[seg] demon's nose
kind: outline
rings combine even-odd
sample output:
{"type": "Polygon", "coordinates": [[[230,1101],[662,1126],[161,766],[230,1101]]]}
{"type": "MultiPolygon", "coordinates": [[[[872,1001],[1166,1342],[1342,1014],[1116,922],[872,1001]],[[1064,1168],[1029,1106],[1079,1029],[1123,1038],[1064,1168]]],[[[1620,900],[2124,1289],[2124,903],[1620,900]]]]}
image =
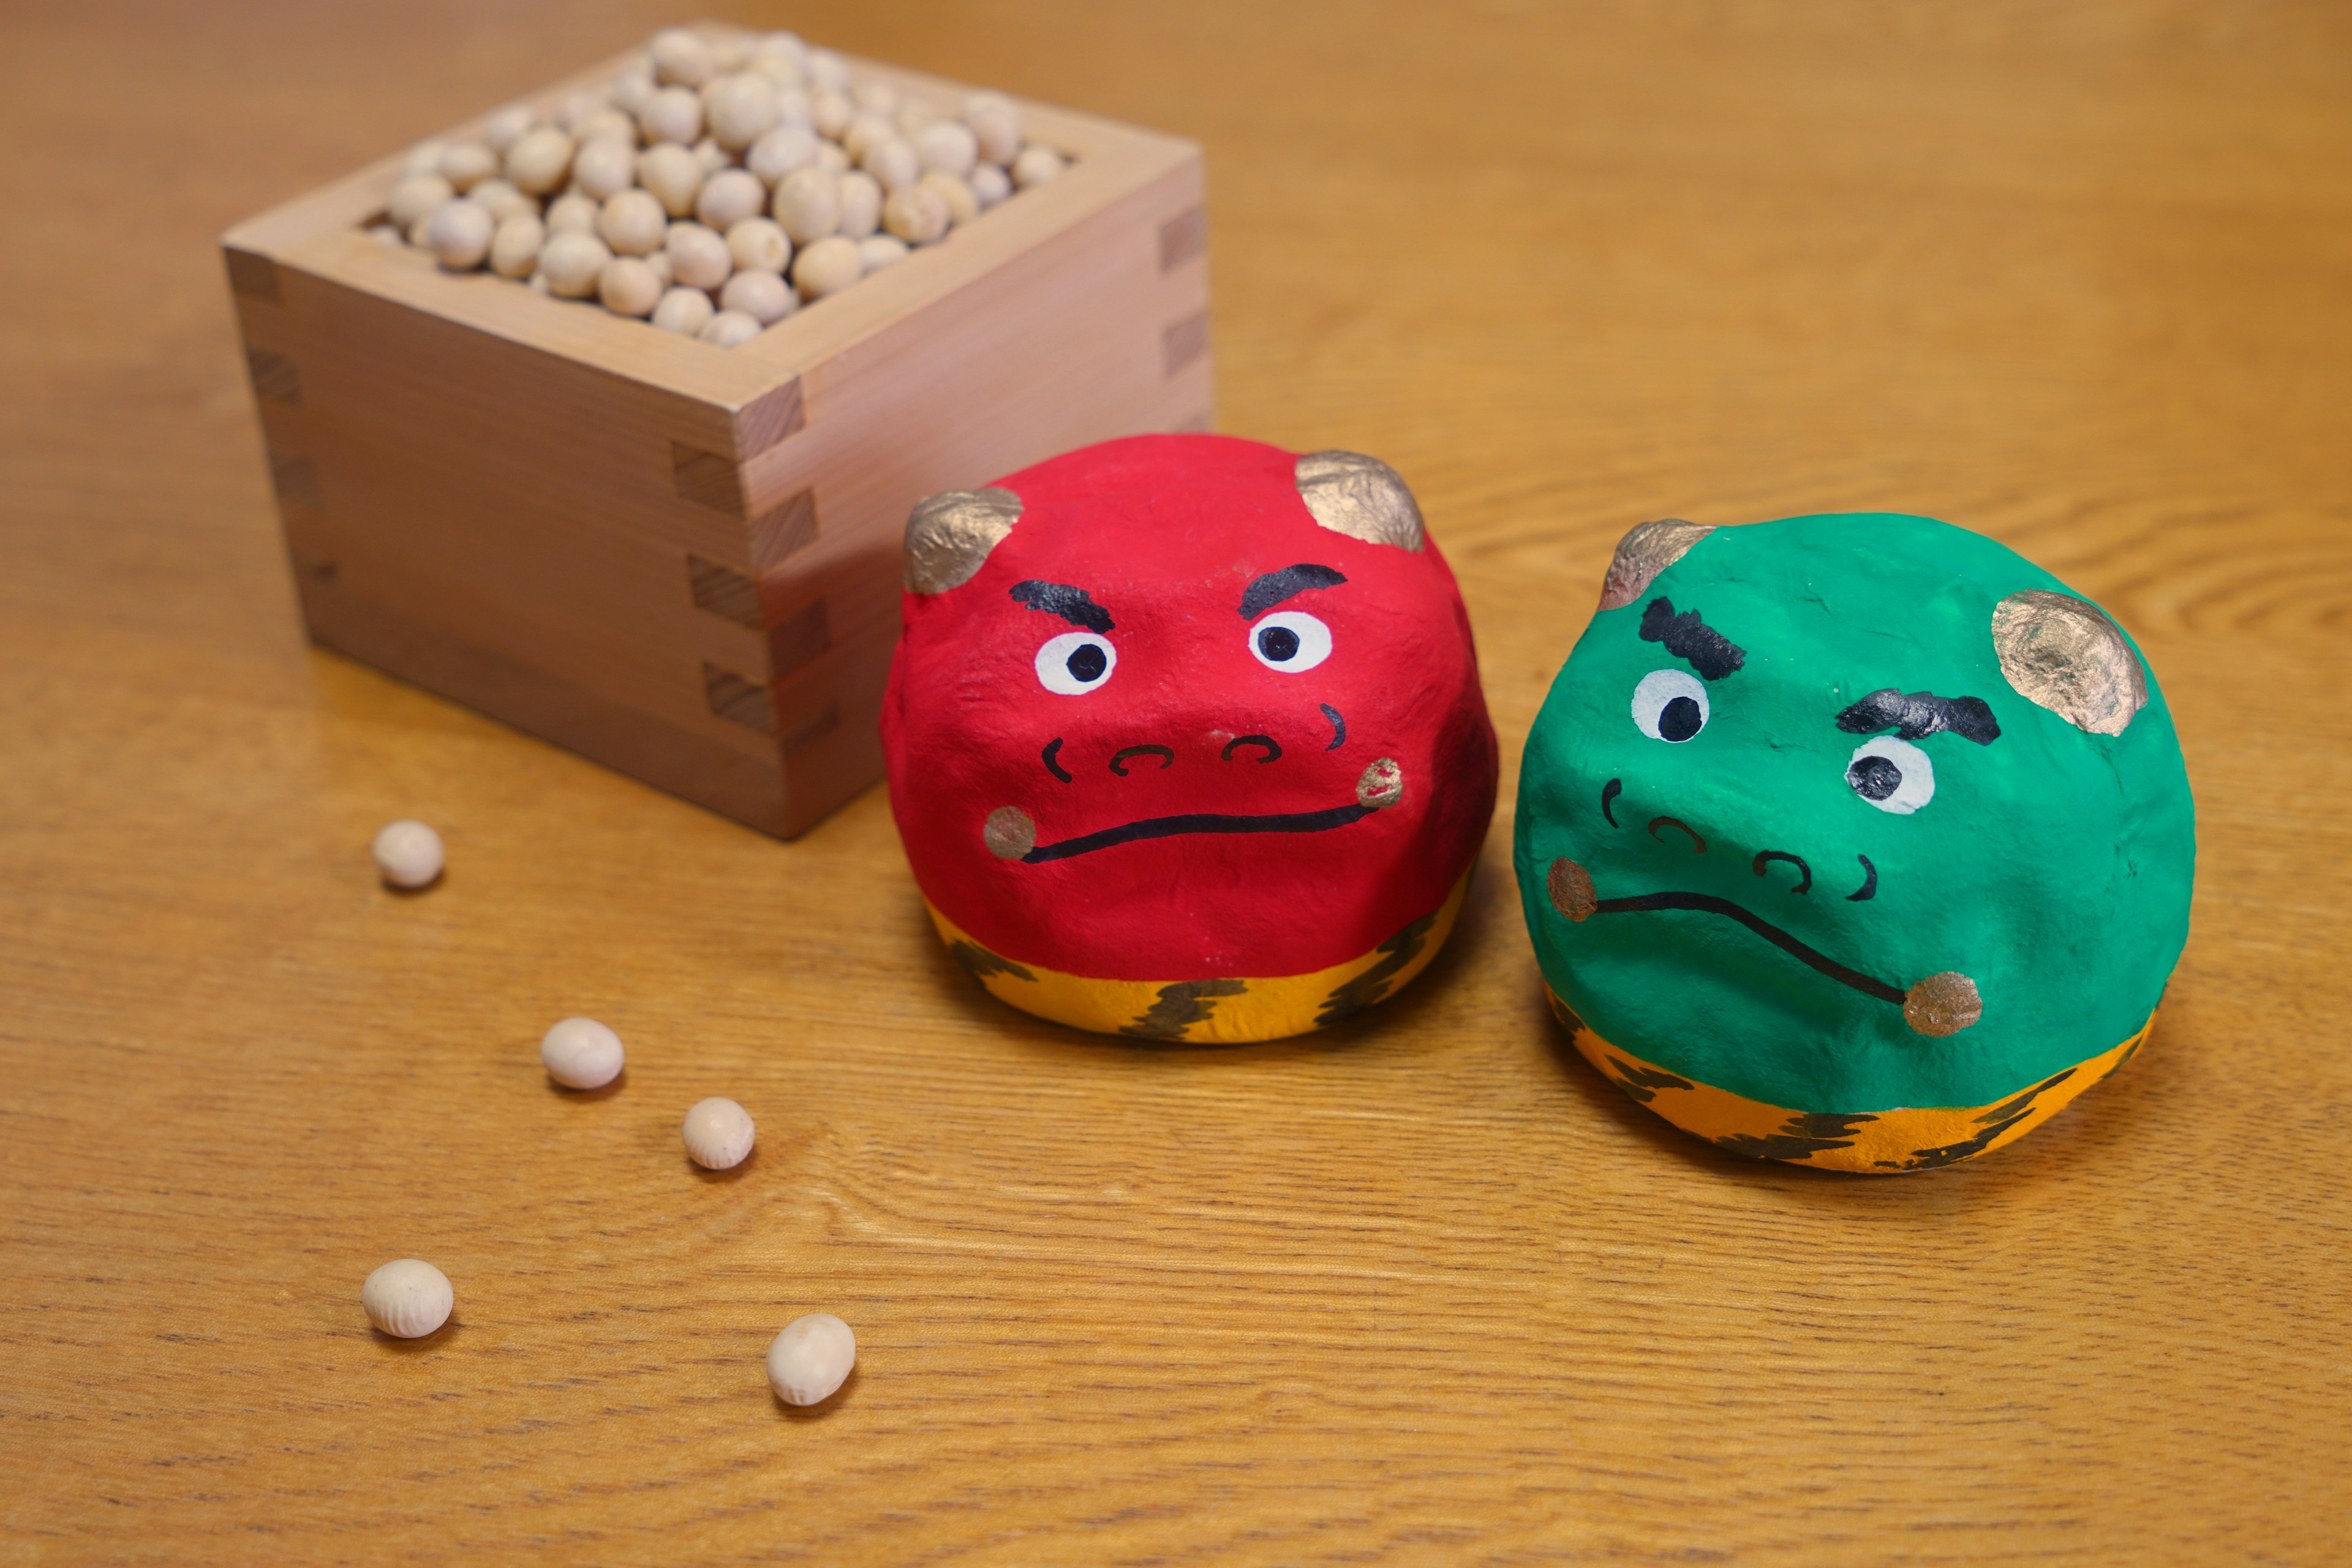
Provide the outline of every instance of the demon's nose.
{"type": "Polygon", "coordinates": [[[1977,985],[1967,976],[1953,971],[1934,973],[1911,986],[1905,994],[1903,1009],[1906,1021],[1915,1032],[1930,1037],[1947,1037],[1973,1026],[1982,1016],[1983,1005],[1977,985]]]}
{"type": "Polygon", "coordinates": [[[1394,759],[1380,758],[1370,763],[1360,777],[1356,791],[1358,802],[1367,807],[1382,808],[1394,805],[1401,801],[1404,791],[1404,776],[1401,766],[1394,759]]]}
{"type": "Polygon", "coordinates": [[[1034,847],[1037,835],[1034,820],[1019,808],[1007,805],[992,810],[984,820],[982,836],[985,846],[992,854],[1007,860],[1017,860],[1027,855],[1034,847]]]}
{"type": "Polygon", "coordinates": [[[1587,869],[1572,859],[1563,858],[1553,860],[1547,876],[1547,893],[1551,903],[1561,915],[1572,922],[1580,922],[1595,912],[1597,899],[1591,877],[1587,869]]]}

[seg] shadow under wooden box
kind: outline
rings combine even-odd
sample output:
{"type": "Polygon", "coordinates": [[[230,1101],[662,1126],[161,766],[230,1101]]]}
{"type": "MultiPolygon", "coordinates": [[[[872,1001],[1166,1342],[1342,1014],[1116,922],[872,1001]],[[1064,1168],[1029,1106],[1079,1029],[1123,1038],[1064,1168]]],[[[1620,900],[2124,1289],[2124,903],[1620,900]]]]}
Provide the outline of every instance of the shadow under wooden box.
{"type": "MultiPolygon", "coordinates": [[[[796,836],[881,776],[877,711],[899,621],[900,534],[911,505],[939,489],[974,487],[1066,449],[1125,434],[1209,428],[1212,412],[1202,158],[1195,143],[1042,104],[1021,103],[1029,135],[1068,154],[1069,167],[842,292],[813,302],[740,347],[723,349],[488,274],[444,271],[429,253],[370,237],[403,162],[393,156],[228,230],[222,242],[293,573],[310,638],[771,834],[796,836]]],[[[970,89],[914,72],[853,59],[852,69],[948,108],[970,89]]],[[[525,100],[541,107],[619,72],[632,53],[525,100]]]]}

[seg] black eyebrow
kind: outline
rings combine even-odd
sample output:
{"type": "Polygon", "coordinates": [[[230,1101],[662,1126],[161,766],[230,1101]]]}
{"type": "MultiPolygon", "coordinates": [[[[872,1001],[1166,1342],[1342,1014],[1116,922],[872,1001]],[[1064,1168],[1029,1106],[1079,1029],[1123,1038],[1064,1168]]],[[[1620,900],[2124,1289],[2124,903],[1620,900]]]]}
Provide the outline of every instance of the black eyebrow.
{"type": "Polygon", "coordinates": [[[1108,633],[1116,625],[1106,609],[1093,601],[1086,589],[1038,580],[1026,580],[1014,584],[1008,590],[1011,597],[1033,609],[1060,616],[1075,625],[1097,633],[1108,633]]]}
{"type": "Polygon", "coordinates": [[[1676,614],[1670,601],[1662,597],[1653,600],[1645,608],[1638,629],[1642,640],[1664,643],[1667,653],[1689,662],[1701,677],[1711,681],[1725,678],[1743,667],[1746,652],[1704,623],[1699,612],[1691,610],[1676,614]]]}
{"type": "Polygon", "coordinates": [[[1307,590],[1325,588],[1343,584],[1349,579],[1332,567],[1312,563],[1299,563],[1255,577],[1246,587],[1239,610],[1240,616],[1251,620],[1295,594],[1307,590]]]}
{"type": "Polygon", "coordinates": [[[1891,688],[1874,691],[1843,710],[1836,718],[1837,728],[1849,733],[1861,734],[1896,726],[1901,740],[1911,741],[1948,731],[1985,746],[2000,737],[2000,730],[1987,702],[1972,696],[1948,700],[1927,692],[1904,694],[1891,688]]]}

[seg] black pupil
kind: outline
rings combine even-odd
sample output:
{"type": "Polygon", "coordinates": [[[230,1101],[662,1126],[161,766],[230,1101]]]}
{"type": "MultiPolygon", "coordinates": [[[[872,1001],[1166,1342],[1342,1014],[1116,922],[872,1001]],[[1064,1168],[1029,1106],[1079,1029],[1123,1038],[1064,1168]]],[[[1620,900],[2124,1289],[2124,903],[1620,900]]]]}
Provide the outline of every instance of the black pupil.
{"type": "Polygon", "coordinates": [[[1703,726],[1704,719],[1697,701],[1689,696],[1676,696],[1667,702],[1658,716],[1658,732],[1664,741],[1675,742],[1684,742],[1696,734],[1703,726]]]}
{"type": "Polygon", "coordinates": [[[1296,657],[1299,648],[1299,639],[1296,632],[1287,627],[1273,626],[1262,629],[1258,634],[1258,646],[1265,658],[1276,662],[1286,662],[1296,657]]]}
{"type": "Polygon", "coordinates": [[[1101,678],[1108,666],[1107,655],[1099,645],[1089,642],[1079,646],[1066,658],[1066,668],[1072,677],[1080,683],[1090,683],[1101,678]]]}
{"type": "Polygon", "coordinates": [[[1852,788],[1864,798],[1874,801],[1885,801],[1898,789],[1902,782],[1901,771],[1894,763],[1884,756],[1871,755],[1855,760],[1847,771],[1847,779],[1852,788]]]}

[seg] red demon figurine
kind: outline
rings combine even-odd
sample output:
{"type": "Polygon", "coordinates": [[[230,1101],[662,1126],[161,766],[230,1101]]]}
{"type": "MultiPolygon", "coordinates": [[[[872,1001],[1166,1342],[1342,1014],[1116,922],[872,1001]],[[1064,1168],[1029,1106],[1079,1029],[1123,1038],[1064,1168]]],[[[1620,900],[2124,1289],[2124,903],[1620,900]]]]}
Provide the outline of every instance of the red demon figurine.
{"type": "Polygon", "coordinates": [[[913,868],[943,939],[979,981],[1013,1006],[1078,1026],[1153,1038],[1235,1042],[1281,1037],[1339,1021],[1393,993],[1426,964],[1450,931],[1495,803],[1498,763],[1465,607],[1407,488],[1385,464],[1350,452],[1294,455],[1260,443],[1204,435],[1114,440],[1058,458],[978,491],[939,494],[917,507],[908,527],[904,624],[881,719],[893,808],[913,868]]]}

